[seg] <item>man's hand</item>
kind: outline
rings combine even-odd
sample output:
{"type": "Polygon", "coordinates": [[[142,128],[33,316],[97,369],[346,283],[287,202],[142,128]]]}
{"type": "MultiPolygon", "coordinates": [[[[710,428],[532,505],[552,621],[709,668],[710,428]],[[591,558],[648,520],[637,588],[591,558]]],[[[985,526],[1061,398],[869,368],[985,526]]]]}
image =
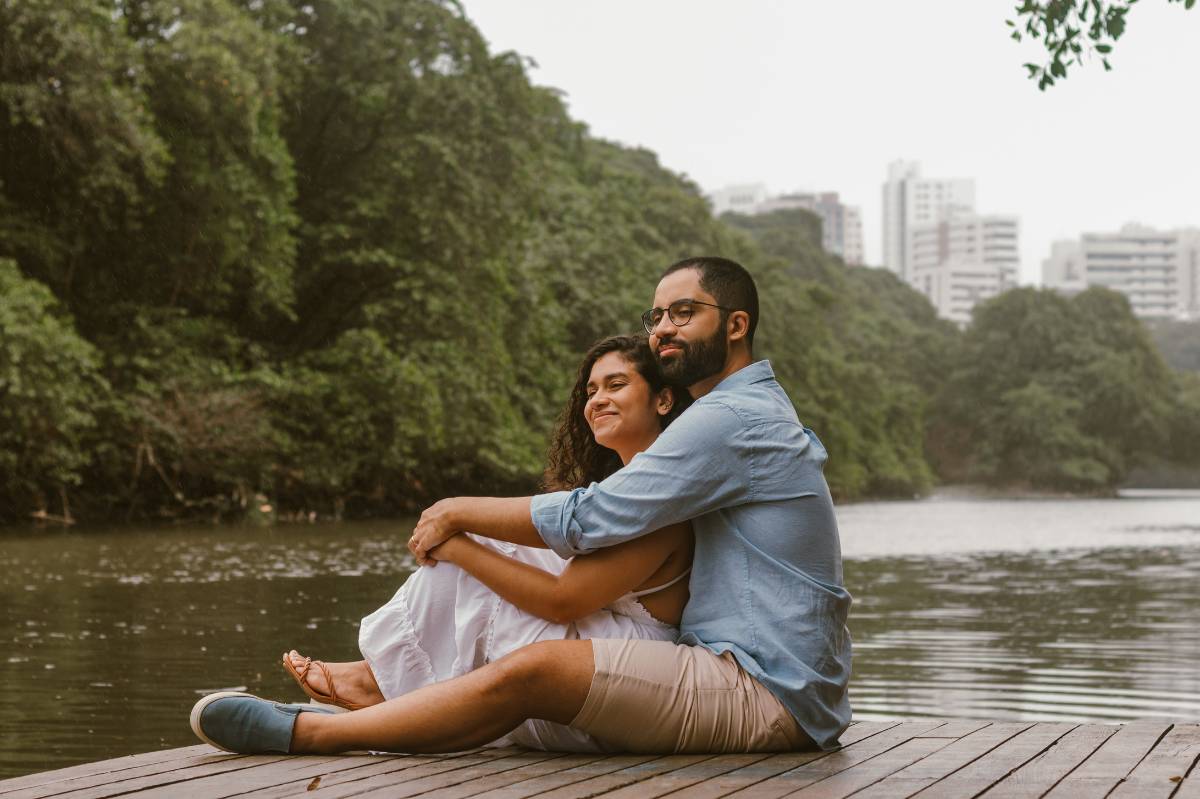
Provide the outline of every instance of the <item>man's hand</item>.
{"type": "Polygon", "coordinates": [[[453,536],[462,531],[455,518],[456,497],[441,500],[428,508],[423,512],[408,543],[408,547],[419,565],[433,565],[437,562],[435,558],[430,557],[429,552],[453,536]]]}

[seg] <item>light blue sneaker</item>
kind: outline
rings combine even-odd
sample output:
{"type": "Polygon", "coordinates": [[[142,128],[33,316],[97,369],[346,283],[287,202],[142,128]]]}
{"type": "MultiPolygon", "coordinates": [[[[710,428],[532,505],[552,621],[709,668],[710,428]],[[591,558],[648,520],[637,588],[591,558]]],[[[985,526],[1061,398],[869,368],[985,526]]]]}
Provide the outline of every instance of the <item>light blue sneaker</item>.
{"type": "Polygon", "coordinates": [[[275,703],[243,692],[223,691],[204,696],[194,706],[190,715],[191,730],[203,741],[225,751],[242,754],[288,754],[296,717],[299,712],[334,713],[338,710],[319,705],[275,703]]]}

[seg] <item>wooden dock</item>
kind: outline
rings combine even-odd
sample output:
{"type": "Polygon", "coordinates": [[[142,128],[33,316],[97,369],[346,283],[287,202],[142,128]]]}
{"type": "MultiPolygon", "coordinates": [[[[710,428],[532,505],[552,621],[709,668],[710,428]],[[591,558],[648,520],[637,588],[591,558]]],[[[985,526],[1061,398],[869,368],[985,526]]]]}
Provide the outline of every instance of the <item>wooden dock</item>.
{"type": "Polygon", "coordinates": [[[0,781],[0,799],[27,799],[132,796],[143,797],[395,797],[503,799],[581,799],[598,795],[615,799],[750,797],[950,797],[1112,797],[1200,799],[1200,725],[1143,721],[1120,726],[1093,724],[924,720],[856,723],[845,734],[839,751],[740,755],[609,756],[560,754],[511,749],[486,749],[452,755],[242,756],[223,754],[205,745],[148,753],[0,781]]]}

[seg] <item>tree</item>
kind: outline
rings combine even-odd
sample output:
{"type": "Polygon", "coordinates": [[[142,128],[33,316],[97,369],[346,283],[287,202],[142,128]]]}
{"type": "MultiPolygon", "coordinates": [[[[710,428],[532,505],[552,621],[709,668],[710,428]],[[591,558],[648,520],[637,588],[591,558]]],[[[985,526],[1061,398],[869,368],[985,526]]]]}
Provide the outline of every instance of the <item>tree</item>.
{"type": "Polygon", "coordinates": [[[1047,290],[1015,289],[977,306],[972,324],[966,331],[950,375],[938,399],[935,456],[945,474],[1000,485],[1069,491],[1104,492],[1113,490],[1136,463],[1159,455],[1165,448],[1174,400],[1171,374],[1122,294],[1095,287],[1069,299],[1047,290]]]}
{"type": "Polygon", "coordinates": [[[75,333],[70,317],[63,313],[47,287],[22,275],[13,261],[0,258],[0,522],[13,522],[22,510],[48,512],[54,499],[63,517],[71,518],[66,489],[79,485],[90,457],[83,438],[97,423],[93,410],[108,389],[99,375],[97,351],[75,333]]]}
{"type": "MultiPolygon", "coordinates": [[[[1082,66],[1087,58],[1098,57],[1106,71],[1112,69],[1108,59],[1116,42],[1126,30],[1126,19],[1136,0],[1022,0],[1015,8],[1017,20],[1006,20],[1013,39],[1019,42],[1027,38],[1045,45],[1048,59],[1044,64],[1025,63],[1029,78],[1037,81],[1039,90],[1043,91],[1057,80],[1065,79],[1070,65],[1082,66]]],[[[1179,2],[1189,11],[1197,0],[1167,0],[1172,3],[1179,2]]]]}

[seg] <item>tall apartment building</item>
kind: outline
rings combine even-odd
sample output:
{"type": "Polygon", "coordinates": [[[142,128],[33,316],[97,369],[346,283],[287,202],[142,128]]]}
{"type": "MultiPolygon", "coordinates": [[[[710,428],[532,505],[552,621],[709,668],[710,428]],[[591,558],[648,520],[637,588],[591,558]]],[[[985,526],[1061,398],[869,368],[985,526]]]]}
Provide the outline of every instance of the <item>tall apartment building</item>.
{"type": "Polygon", "coordinates": [[[1071,293],[1093,286],[1104,286],[1125,294],[1135,314],[1144,318],[1200,318],[1200,229],[1162,231],[1132,223],[1113,233],[1084,233],[1079,241],[1060,241],[1053,244],[1050,256],[1043,262],[1043,282],[1048,287],[1071,293]]]}
{"type": "Polygon", "coordinates": [[[911,232],[916,226],[937,223],[952,216],[973,213],[975,203],[975,185],[972,179],[943,179],[921,178],[919,162],[894,161],[888,168],[887,180],[883,186],[883,265],[906,280],[910,277],[911,232]]]}
{"type": "Polygon", "coordinates": [[[708,195],[715,216],[729,211],[744,214],[760,214],[783,209],[802,209],[812,212],[820,218],[822,225],[822,246],[827,252],[840,256],[847,265],[861,265],[864,261],[861,213],[857,207],[842,204],[836,192],[798,193],[770,196],[763,184],[747,184],[723,188],[708,195]]]}
{"type": "Polygon", "coordinates": [[[750,214],[758,213],[757,207],[768,199],[768,193],[764,184],[743,184],[726,187],[710,193],[708,197],[713,207],[715,217],[727,212],[750,214]]]}
{"type": "Polygon", "coordinates": [[[813,213],[820,218],[822,225],[822,246],[827,252],[840,256],[847,265],[862,265],[864,261],[861,215],[857,207],[842,204],[836,192],[792,193],[770,198],[759,204],[756,213],[764,213],[784,209],[802,209],[813,213]]]}
{"type": "Polygon", "coordinates": [[[941,316],[962,325],[969,323],[975,305],[1017,285],[1019,270],[1019,222],[1016,216],[961,214],[930,224],[915,225],[909,232],[909,283],[928,297],[941,316]]]}

